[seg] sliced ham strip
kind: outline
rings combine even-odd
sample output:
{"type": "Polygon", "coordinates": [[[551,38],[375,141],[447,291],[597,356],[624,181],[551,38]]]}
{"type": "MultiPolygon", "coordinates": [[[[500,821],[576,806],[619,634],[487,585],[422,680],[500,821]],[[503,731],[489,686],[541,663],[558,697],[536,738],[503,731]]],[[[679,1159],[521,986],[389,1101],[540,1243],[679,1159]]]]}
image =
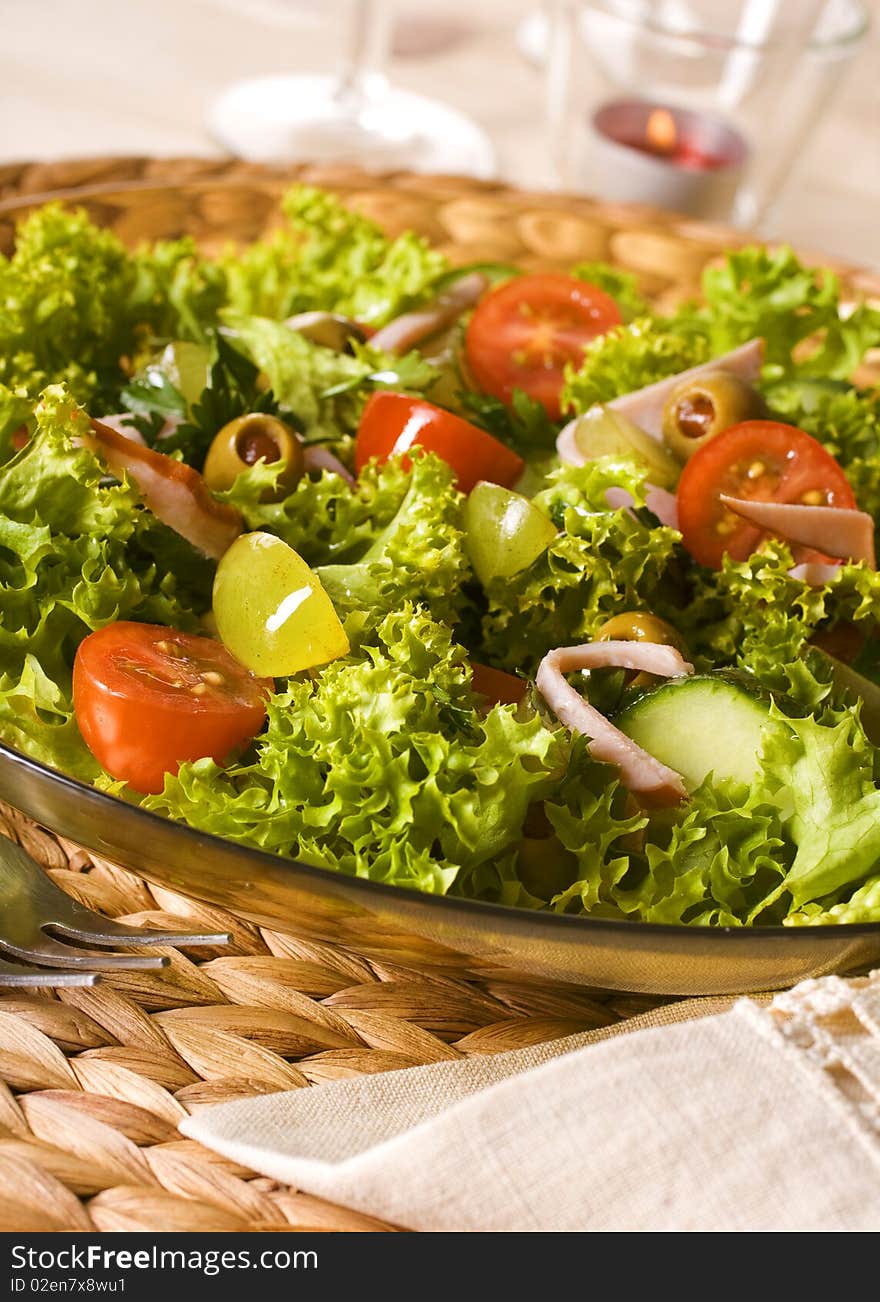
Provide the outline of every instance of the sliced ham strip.
{"type": "Polygon", "coordinates": [[[488,278],[481,273],[473,272],[456,281],[434,301],[423,308],[403,315],[393,320],[374,334],[369,341],[371,347],[394,354],[406,353],[424,340],[453,324],[466,309],[474,305],[489,285],[488,278]]]}
{"type": "Polygon", "coordinates": [[[789,576],[810,586],[816,588],[825,586],[833,580],[840,571],[841,563],[805,562],[794,566],[787,571],[789,576]]]}
{"type": "Polygon", "coordinates": [[[146,446],[140,431],[134,426],[125,422],[132,420],[131,413],[124,412],[101,416],[100,420],[102,425],[113,430],[130,441],[141,446],[146,446]]]}
{"type": "Polygon", "coordinates": [[[235,508],[217,501],[209,491],[202,477],[191,467],[163,454],[139,445],[102,422],[91,420],[93,439],[84,440],[114,475],[120,478],[125,474],[137,486],[149,510],[160,520],[209,557],[219,559],[242,531],[243,519],[235,508]]]}
{"type": "Polygon", "coordinates": [[[719,499],[728,509],[759,528],[792,543],[813,548],[827,555],[857,562],[864,560],[872,569],[876,568],[874,544],[874,522],[869,514],[856,510],[830,506],[820,506],[741,499],[722,494],[719,499]]]}
{"type": "Polygon", "coordinates": [[[339,459],[321,445],[303,447],[303,462],[305,471],[327,470],[338,475],[352,485],[356,482],[354,477],[339,459]]]}
{"type": "Polygon", "coordinates": [[[597,641],[577,646],[553,649],[542,659],[536,678],[537,689],[562,723],[590,739],[590,752],[596,759],[617,766],[624,785],[647,804],[664,805],[679,803],[687,795],[681,775],[658,760],[630,739],[584,699],[566,680],[564,675],[579,670],[610,667],[638,670],[669,678],[689,676],[694,669],[674,648],[656,643],[623,641],[597,641]]]}

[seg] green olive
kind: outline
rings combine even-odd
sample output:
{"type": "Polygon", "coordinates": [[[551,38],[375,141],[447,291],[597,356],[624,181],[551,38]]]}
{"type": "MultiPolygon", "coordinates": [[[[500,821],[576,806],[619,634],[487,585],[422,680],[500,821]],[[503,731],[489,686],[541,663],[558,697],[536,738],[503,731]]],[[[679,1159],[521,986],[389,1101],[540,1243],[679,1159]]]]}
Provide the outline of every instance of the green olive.
{"type": "Polygon", "coordinates": [[[752,387],[730,372],[717,370],[684,380],[673,389],[665,405],[663,415],[663,435],[668,448],[680,459],[686,461],[701,447],[725,429],[742,421],[760,418],[766,414],[766,407],[762,398],[752,387]]]}
{"type": "MultiPolygon", "coordinates": [[[[686,644],[676,629],[662,619],[648,612],[640,611],[627,611],[608,619],[597,631],[596,641],[625,641],[648,642],[671,646],[681,654],[687,656],[686,644]]],[[[651,685],[656,681],[656,676],[645,672],[638,672],[626,686],[639,688],[651,685]]]]}
{"type": "Polygon", "coordinates": [[[269,464],[284,459],[286,464],[278,479],[276,491],[268,493],[266,500],[277,500],[287,495],[303,475],[304,463],[302,444],[292,429],[275,416],[265,413],[251,413],[230,421],[220,430],[211,443],[203,468],[204,479],[212,490],[219,491],[230,488],[239,474],[262,459],[269,464]]]}
{"type": "Polygon", "coordinates": [[[683,653],[684,643],[680,635],[670,624],[649,612],[641,611],[627,611],[614,616],[605,622],[596,633],[596,640],[609,641],[641,641],[669,645],[683,653]]]}
{"type": "Polygon", "coordinates": [[[352,319],[339,315],[323,311],[308,311],[288,318],[283,322],[288,328],[296,331],[312,342],[338,352],[348,351],[351,340],[365,342],[366,335],[362,327],[352,319]]]}

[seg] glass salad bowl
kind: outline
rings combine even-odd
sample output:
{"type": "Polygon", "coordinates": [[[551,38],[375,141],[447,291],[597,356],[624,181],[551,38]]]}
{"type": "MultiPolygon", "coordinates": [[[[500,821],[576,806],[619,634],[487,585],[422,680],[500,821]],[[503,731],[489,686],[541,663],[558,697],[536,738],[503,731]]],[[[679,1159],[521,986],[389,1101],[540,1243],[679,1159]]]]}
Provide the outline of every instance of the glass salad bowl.
{"type": "MultiPolygon", "coordinates": [[[[658,995],[715,995],[784,988],[808,976],[860,970],[880,961],[880,924],[712,929],[537,912],[453,897],[433,896],[319,869],[195,830],[80,783],[0,743],[0,798],[51,830],[176,891],[218,904],[258,923],[448,977],[518,973],[548,980],[658,995]]],[[[459,178],[367,175],[350,169],[307,167],[281,172],[213,160],[160,162],[129,159],[60,164],[31,170],[30,194],[0,202],[0,250],[10,251],[18,219],[51,196],[78,203],[100,224],[112,229],[127,243],[192,234],[208,252],[261,237],[277,222],[279,196],[292,180],[304,179],[337,191],[393,233],[415,228],[441,247],[453,262],[512,261],[531,269],[561,269],[582,258],[603,258],[638,273],[645,290],[667,303],[694,295],[702,267],[723,249],[746,243],[743,233],[698,224],[644,208],[621,208],[578,197],[529,193],[459,178]]],[[[878,293],[880,286],[869,273],[838,267],[855,291],[878,293]]],[[[23,169],[12,168],[0,180],[21,186],[23,169]]]]}

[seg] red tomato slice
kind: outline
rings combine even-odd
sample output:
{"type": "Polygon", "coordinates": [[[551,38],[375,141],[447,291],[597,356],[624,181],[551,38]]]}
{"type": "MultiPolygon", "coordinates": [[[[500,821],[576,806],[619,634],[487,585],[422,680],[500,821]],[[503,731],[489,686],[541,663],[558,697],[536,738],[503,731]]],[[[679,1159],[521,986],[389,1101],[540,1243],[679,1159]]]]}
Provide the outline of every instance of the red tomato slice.
{"type": "MultiPolygon", "coordinates": [[[[855,509],[857,505],[853,491],[840,465],[820,443],[800,429],[779,422],[759,420],[736,423],[700,448],[685,465],[678,487],[679,524],[687,550],[700,564],[719,569],[726,553],[738,562],[748,558],[768,534],[726,509],[719,500],[721,494],[764,501],[855,509]]],[[[796,548],[795,562],[832,559],[810,548],[796,548]]]]}
{"type": "Polygon", "coordinates": [[[517,387],[542,404],[552,420],[561,418],[560,398],[566,363],[579,364],[590,341],[623,321],[616,303],[599,287],[560,273],[516,276],[485,296],[478,304],[467,327],[465,344],[466,360],[472,376],[481,389],[508,403],[517,387]]]}
{"type": "Polygon", "coordinates": [[[260,731],[266,716],[265,699],[274,686],[271,679],[259,679],[248,671],[218,641],[158,626],[119,621],[87,636],[78,648],[73,668],[73,692],[76,719],[85,742],[104,769],[142,793],[161,793],[166,773],[176,773],[181,762],[210,756],[222,764],[232,751],[260,731]]]}
{"type": "Polygon", "coordinates": [[[358,475],[373,457],[383,464],[392,456],[404,453],[416,445],[437,454],[454,469],[459,490],[467,494],[480,479],[510,487],[515,483],[524,469],[524,462],[517,454],[489,434],[461,418],[424,400],[389,391],[374,393],[367,402],[361,417],[355,447],[355,465],[358,475]]]}
{"type": "Polygon", "coordinates": [[[523,699],[528,687],[527,681],[519,677],[477,662],[472,662],[472,687],[474,692],[485,699],[489,708],[497,704],[517,704],[523,699]]]}

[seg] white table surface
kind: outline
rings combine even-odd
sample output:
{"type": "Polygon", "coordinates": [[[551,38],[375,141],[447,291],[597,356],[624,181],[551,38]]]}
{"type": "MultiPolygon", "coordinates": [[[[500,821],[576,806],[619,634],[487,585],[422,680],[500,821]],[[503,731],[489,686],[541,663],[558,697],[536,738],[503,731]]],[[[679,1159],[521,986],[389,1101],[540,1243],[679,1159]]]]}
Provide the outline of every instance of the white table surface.
{"type": "MultiPolygon", "coordinates": [[[[327,69],[338,32],[338,0],[0,0],[4,36],[0,50],[0,162],[104,154],[218,154],[202,123],[207,105],[233,80],[261,73],[327,69]]],[[[447,46],[423,52],[400,50],[393,59],[390,72],[397,84],[450,102],[480,122],[496,142],[501,177],[533,188],[554,184],[543,131],[543,74],[521,56],[514,37],[518,21],[536,6],[522,0],[396,0],[410,45],[445,27],[447,46]]],[[[805,151],[765,233],[866,266],[880,266],[880,0],[868,0],[875,26],[836,99],[805,151]]]]}

